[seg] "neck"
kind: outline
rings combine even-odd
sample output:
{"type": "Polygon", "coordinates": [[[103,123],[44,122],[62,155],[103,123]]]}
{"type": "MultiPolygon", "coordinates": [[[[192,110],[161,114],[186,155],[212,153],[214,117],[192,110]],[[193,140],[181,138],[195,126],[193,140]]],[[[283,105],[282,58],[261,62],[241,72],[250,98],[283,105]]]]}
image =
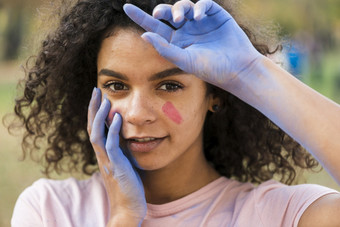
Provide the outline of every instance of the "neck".
{"type": "Polygon", "coordinates": [[[172,163],[164,168],[158,170],[148,171],[140,171],[140,175],[143,183],[147,202],[153,204],[164,204],[181,198],[199,189],[220,177],[219,173],[211,166],[209,165],[203,154],[196,156],[193,160],[192,156],[188,155],[188,158],[184,157],[181,157],[181,162],[172,163]]]}

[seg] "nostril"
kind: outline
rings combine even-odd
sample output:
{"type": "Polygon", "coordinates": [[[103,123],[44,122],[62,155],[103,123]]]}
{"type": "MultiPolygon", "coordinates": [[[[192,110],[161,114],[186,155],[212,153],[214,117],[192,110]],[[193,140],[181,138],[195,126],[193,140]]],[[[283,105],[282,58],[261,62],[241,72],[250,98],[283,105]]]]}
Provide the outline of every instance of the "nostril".
{"type": "Polygon", "coordinates": [[[151,111],[147,111],[143,110],[145,111],[137,111],[139,112],[131,111],[127,111],[126,113],[125,120],[130,123],[132,124],[139,125],[144,124],[148,124],[152,123],[156,119],[155,114],[151,111]]]}

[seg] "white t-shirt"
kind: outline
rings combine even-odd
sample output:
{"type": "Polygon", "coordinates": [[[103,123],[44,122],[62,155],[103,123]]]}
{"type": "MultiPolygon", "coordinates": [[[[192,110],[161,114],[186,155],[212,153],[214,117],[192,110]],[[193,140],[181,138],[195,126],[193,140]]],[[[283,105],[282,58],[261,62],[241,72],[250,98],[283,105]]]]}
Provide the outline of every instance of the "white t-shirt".
{"type": "MultiPolygon", "coordinates": [[[[240,227],[259,226],[272,227],[281,226],[288,227],[297,225],[301,216],[308,206],[319,198],[327,194],[340,192],[318,185],[306,184],[294,186],[287,186],[272,180],[261,184],[256,187],[249,183],[242,183],[224,177],[220,177],[197,191],[170,203],[159,205],[147,204],[148,211],[142,226],[172,227],[183,226],[187,227],[194,226],[207,226],[212,227],[231,226],[240,227]]],[[[12,227],[30,226],[35,227],[43,226],[54,227],[69,227],[73,226],[86,227],[96,227],[105,226],[109,218],[109,203],[102,179],[99,173],[95,173],[90,179],[81,181],[71,178],[61,181],[42,179],[37,181],[20,195],[17,201],[12,218],[12,227]]]]}

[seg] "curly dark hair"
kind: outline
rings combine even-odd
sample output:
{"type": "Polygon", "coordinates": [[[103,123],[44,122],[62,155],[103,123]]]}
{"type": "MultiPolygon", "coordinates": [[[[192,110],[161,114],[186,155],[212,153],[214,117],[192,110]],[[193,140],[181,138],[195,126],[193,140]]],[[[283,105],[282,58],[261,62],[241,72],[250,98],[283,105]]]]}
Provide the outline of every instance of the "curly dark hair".
{"type": "MultiPolygon", "coordinates": [[[[82,167],[82,173],[91,174],[97,170],[97,162],[87,132],[87,110],[92,90],[96,86],[97,78],[97,56],[102,40],[109,35],[116,28],[138,28],[125,14],[121,8],[127,2],[135,4],[150,14],[157,4],[166,3],[174,4],[174,0],[152,0],[148,1],[136,0],[77,0],[70,8],[64,7],[60,23],[55,30],[46,37],[37,56],[29,59],[26,65],[26,78],[21,82],[24,88],[22,97],[16,99],[15,113],[26,129],[22,142],[23,154],[38,155],[47,175],[54,171],[58,173],[70,171],[82,167]]],[[[214,113],[209,112],[206,117],[204,128],[204,149],[207,160],[212,163],[217,171],[222,175],[245,182],[259,183],[277,176],[281,182],[291,184],[297,176],[295,167],[308,168],[316,167],[319,163],[296,142],[261,113],[231,94],[212,85],[208,84],[208,91],[219,97],[222,103],[220,110],[214,113]]],[[[280,48],[270,51],[268,43],[257,41],[255,33],[238,22],[250,39],[256,49],[264,55],[271,55],[280,48]]],[[[223,5],[231,14],[235,15],[229,3],[223,5]]]]}

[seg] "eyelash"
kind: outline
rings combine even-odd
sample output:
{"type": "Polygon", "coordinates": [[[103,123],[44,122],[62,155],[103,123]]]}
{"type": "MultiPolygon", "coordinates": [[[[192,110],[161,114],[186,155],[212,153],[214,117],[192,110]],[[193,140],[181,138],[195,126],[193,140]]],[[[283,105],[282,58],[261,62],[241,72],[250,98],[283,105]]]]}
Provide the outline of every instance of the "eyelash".
{"type": "Polygon", "coordinates": [[[183,85],[177,82],[171,81],[165,81],[161,83],[158,87],[159,90],[163,90],[167,92],[175,92],[179,90],[184,88],[183,85]],[[168,88],[163,89],[159,89],[164,86],[169,86],[175,87],[177,88],[166,89],[168,88]]]}
{"type": "Polygon", "coordinates": [[[106,83],[103,86],[103,88],[111,92],[117,93],[118,92],[123,90],[127,90],[128,88],[125,84],[121,82],[111,81],[106,83]],[[123,87],[123,89],[114,90],[109,87],[114,86],[116,85],[119,85],[123,87]]]}
{"type": "MultiPolygon", "coordinates": [[[[157,89],[157,90],[161,90],[167,92],[175,92],[179,90],[184,88],[185,87],[181,84],[177,82],[171,81],[165,81],[161,83],[160,84],[157,89]],[[167,89],[167,85],[173,87],[169,89],[169,86],[167,89]],[[163,89],[160,88],[164,86],[166,87],[163,89]]],[[[114,81],[110,81],[103,85],[103,88],[111,92],[112,92],[116,93],[121,91],[128,90],[128,86],[121,82],[114,81]],[[109,87],[113,86],[117,86],[115,85],[119,85],[124,89],[120,89],[114,90],[109,87]]]]}

